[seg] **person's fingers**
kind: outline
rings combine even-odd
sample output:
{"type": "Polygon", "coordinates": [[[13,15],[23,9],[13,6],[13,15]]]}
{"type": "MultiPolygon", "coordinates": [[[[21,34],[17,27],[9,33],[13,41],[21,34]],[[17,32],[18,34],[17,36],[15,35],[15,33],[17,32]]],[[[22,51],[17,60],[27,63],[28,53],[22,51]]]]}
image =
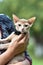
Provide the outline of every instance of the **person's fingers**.
{"type": "Polygon", "coordinates": [[[27,34],[24,40],[25,40],[25,43],[28,43],[29,39],[29,34],[27,34]]]}
{"type": "Polygon", "coordinates": [[[12,40],[10,45],[13,45],[14,44],[15,45],[16,43],[19,43],[20,40],[24,37],[24,34],[20,34],[17,39],[14,40],[14,39],[12,40]],[[15,44],[14,44],[15,43],[15,44]]]}
{"type": "Polygon", "coordinates": [[[19,43],[26,43],[28,40],[28,34],[26,34],[20,41],[19,43]]]}
{"type": "Polygon", "coordinates": [[[24,34],[20,34],[18,37],[17,41],[19,42],[25,35],[24,34]]]}

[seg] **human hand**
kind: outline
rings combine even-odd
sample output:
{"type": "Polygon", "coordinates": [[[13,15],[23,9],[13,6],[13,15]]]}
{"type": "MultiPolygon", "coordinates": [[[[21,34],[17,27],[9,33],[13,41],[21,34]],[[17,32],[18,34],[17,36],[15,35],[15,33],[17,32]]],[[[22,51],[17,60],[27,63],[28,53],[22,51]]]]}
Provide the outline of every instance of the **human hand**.
{"type": "Polygon", "coordinates": [[[14,53],[16,50],[16,54],[20,53],[24,51],[25,51],[27,45],[28,39],[28,34],[24,35],[25,34],[20,34],[17,39],[12,41],[10,46],[11,48],[11,49],[15,50],[14,53]]]}

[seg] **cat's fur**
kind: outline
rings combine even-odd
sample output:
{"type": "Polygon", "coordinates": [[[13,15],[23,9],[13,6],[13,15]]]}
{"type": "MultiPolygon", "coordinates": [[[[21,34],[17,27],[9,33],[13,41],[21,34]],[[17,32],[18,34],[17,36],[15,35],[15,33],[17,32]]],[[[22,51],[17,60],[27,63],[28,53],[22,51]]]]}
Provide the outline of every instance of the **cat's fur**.
{"type": "MultiPolygon", "coordinates": [[[[27,20],[25,19],[19,19],[17,16],[13,15],[13,19],[15,26],[16,30],[20,32],[22,33],[20,34],[29,33],[29,30],[32,25],[34,22],[36,18],[34,17],[31,18],[27,20]]],[[[0,49],[7,49],[9,45],[9,44],[5,42],[11,40],[10,44],[12,44],[13,40],[17,40],[15,39],[18,38],[18,35],[14,34],[14,32],[12,32],[8,37],[4,39],[0,39],[0,43],[3,42],[7,44],[0,44],[0,49]]],[[[18,55],[12,59],[9,63],[13,63],[13,64],[17,62],[22,61],[26,58],[25,57],[24,51],[23,53],[18,55]]]]}

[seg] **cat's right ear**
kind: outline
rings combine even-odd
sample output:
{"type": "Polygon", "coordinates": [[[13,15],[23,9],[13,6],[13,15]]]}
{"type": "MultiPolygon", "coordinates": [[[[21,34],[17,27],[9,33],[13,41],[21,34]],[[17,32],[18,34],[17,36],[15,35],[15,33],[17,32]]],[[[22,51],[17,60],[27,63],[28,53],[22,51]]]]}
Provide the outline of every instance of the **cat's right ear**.
{"type": "Polygon", "coordinates": [[[31,27],[36,19],[36,17],[31,17],[33,18],[28,19],[29,26],[31,27]]]}
{"type": "Polygon", "coordinates": [[[19,19],[16,15],[14,15],[13,13],[12,17],[13,15],[13,20],[15,24],[19,19]]]}

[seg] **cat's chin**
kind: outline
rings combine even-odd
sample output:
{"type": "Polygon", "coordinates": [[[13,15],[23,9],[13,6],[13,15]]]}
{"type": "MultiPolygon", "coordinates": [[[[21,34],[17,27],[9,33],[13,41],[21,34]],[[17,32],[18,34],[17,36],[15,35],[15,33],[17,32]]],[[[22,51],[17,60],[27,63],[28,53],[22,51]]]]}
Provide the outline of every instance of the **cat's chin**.
{"type": "Polygon", "coordinates": [[[28,32],[21,32],[21,34],[26,34],[28,32]]]}

